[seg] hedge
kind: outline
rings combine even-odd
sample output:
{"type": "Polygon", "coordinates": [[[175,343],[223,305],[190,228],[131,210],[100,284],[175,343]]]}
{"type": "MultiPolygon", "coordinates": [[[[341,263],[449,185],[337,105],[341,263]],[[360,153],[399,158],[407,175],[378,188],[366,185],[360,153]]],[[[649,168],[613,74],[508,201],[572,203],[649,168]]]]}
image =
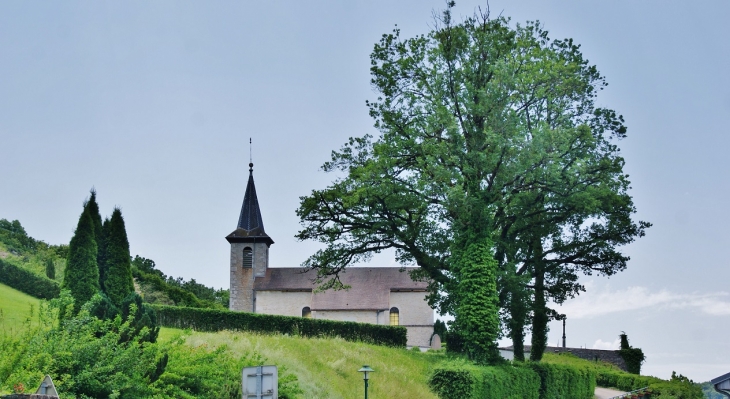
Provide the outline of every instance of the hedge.
{"type": "Polygon", "coordinates": [[[502,366],[478,366],[468,363],[454,361],[438,367],[429,378],[429,387],[442,399],[480,399],[484,398],[519,399],[593,399],[596,383],[595,375],[593,371],[571,366],[528,362],[502,366]]]}
{"type": "Polygon", "coordinates": [[[647,387],[651,388],[652,394],[652,398],[691,399],[702,399],[704,396],[699,385],[686,382],[672,380],[668,381],[651,376],[643,376],[615,371],[598,371],[596,378],[598,386],[614,388],[625,391],[631,391],[647,387]]]}
{"type": "Polygon", "coordinates": [[[527,367],[499,366],[477,366],[463,362],[452,362],[440,366],[434,370],[428,382],[431,389],[442,399],[477,399],[488,398],[511,399],[540,399],[539,394],[541,382],[537,373],[527,367]]]}
{"type": "Polygon", "coordinates": [[[29,271],[0,259],[0,282],[20,291],[37,298],[44,299],[53,299],[60,295],[60,285],[54,281],[44,277],[39,276],[29,271]]]}
{"type": "Polygon", "coordinates": [[[306,337],[340,337],[349,341],[358,341],[375,344],[397,347],[406,347],[406,327],[368,324],[369,323],[344,322],[318,319],[228,311],[224,310],[152,305],[156,311],[159,325],[174,328],[189,328],[200,331],[211,331],[230,330],[288,334],[306,337]]]}
{"type": "Polygon", "coordinates": [[[478,366],[464,362],[453,361],[435,369],[428,381],[429,387],[442,399],[498,398],[503,399],[540,399],[540,377],[533,371],[525,367],[501,366],[478,366]]]}
{"type": "Polygon", "coordinates": [[[571,366],[543,363],[528,362],[524,365],[533,370],[540,376],[540,399],[593,399],[596,385],[596,376],[593,370],[571,366]]]}

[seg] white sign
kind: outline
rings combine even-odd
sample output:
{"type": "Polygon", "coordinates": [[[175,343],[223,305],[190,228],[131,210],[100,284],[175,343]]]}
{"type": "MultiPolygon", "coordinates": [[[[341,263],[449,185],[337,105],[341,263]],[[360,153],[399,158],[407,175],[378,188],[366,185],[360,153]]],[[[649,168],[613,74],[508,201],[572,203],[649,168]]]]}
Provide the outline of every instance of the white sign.
{"type": "Polygon", "coordinates": [[[257,367],[248,367],[243,369],[242,374],[242,399],[278,399],[278,372],[276,366],[259,366],[257,367]]]}

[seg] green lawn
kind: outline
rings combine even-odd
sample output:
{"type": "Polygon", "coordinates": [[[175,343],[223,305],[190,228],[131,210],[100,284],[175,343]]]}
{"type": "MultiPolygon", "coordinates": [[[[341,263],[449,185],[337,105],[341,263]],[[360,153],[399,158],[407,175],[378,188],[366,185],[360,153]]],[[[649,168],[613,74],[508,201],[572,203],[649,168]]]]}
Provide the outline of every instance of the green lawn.
{"type": "Polygon", "coordinates": [[[5,329],[20,325],[29,319],[31,307],[33,311],[33,315],[37,315],[41,300],[35,298],[0,283],[0,334],[5,327],[5,329]]]}
{"type": "Polygon", "coordinates": [[[356,371],[366,363],[376,371],[371,376],[369,392],[372,398],[387,398],[418,399],[437,398],[427,387],[427,379],[433,366],[444,360],[445,356],[440,353],[424,353],[367,344],[350,342],[340,339],[305,338],[277,335],[263,335],[239,332],[222,332],[212,333],[192,332],[163,328],[159,338],[162,343],[179,334],[184,334],[186,343],[193,346],[204,345],[212,349],[224,345],[235,355],[254,351],[266,358],[266,363],[284,367],[290,372],[297,376],[305,398],[362,398],[364,386],[361,373],[356,371]]]}

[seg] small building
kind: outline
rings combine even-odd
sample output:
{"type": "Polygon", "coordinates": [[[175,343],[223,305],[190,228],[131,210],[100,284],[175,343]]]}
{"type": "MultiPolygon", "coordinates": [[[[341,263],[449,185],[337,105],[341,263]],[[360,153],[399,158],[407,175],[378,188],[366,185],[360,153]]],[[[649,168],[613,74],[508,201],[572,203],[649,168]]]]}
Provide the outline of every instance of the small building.
{"type": "Polygon", "coordinates": [[[409,273],[410,268],[390,267],[349,267],[340,274],[341,281],[352,288],[345,290],[330,290],[315,293],[317,285],[312,282],[315,276],[308,274],[303,267],[269,267],[269,250],[274,241],[265,231],[253,179],[253,163],[249,167],[249,177],[236,230],[226,237],[230,245],[230,310],[279,315],[390,325],[400,325],[408,328],[408,346],[428,347],[433,333],[434,313],[426,301],[428,282],[411,280],[409,273]]]}

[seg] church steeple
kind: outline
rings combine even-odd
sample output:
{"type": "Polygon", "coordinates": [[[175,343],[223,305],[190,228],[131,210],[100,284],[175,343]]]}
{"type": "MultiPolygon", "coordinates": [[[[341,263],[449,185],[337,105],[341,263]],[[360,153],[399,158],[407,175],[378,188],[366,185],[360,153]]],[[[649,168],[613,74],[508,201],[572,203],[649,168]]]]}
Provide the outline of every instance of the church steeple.
{"type": "Polygon", "coordinates": [[[249,177],[239,218],[237,228],[233,233],[229,234],[226,238],[230,243],[237,242],[264,242],[271,246],[274,242],[265,232],[253,178],[253,163],[249,163],[249,177]]]}

